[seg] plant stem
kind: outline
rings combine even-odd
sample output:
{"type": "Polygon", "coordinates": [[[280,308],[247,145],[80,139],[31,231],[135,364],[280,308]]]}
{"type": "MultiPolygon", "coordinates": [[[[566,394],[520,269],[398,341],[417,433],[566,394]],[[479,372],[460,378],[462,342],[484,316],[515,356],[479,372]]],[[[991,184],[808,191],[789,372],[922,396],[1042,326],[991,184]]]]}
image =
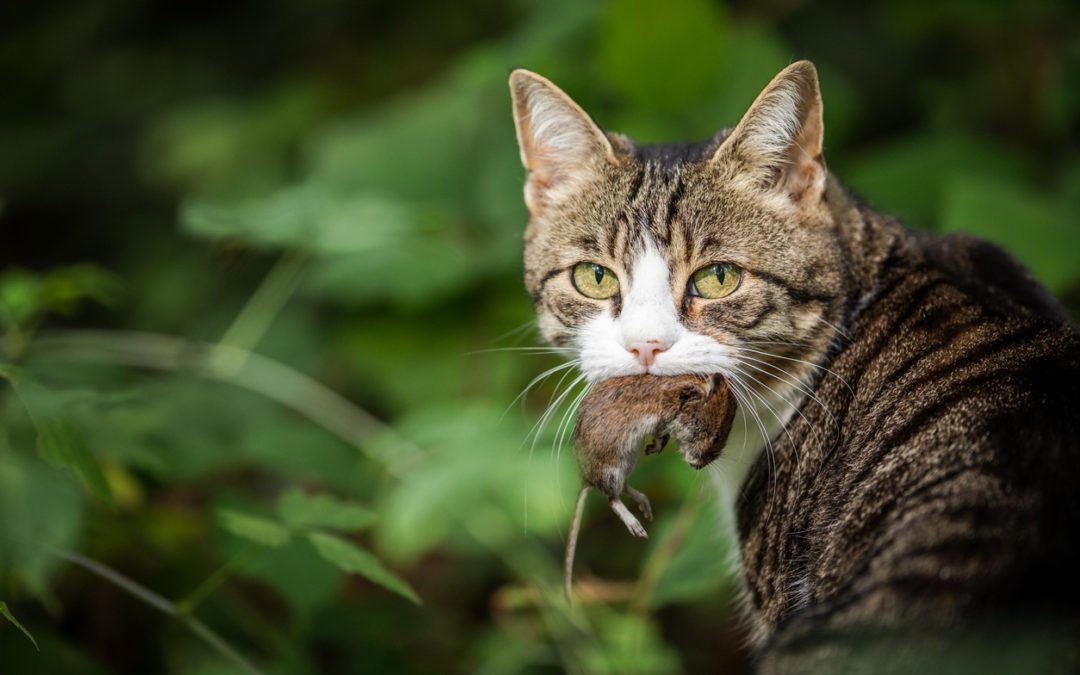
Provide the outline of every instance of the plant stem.
{"type": "MultiPolygon", "coordinates": [[[[294,251],[286,251],[273,266],[220,340],[220,344],[245,350],[251,350],[256,346],[294,292],[298,285],[310,256],[306,252],[294,251]]],[[[235,366],[242,367],[242,362],[235,366]]]]}
{"type": "Polygon", "coordinates": [[[684,541],[692,524],[693,520],[704,500],[702,496],[706,491],[700,489],[684,501],[671,528],[663,540],[659,543],[643,566],[643,570],[630,604],[630,611],[640,615],[646,614],[662,574],[684,541]]]}
{"type": "Polygon", "coordinates": [[[33,344],[36,350],[52,350],[62,357],[173,372],[184,372],[246,388],[290,408],[331,432],[372,459],[383,464],[388,472],[399,477],[405,474],[405,463],[426,453],[380,420],[322,384],[285,364],[245,349],[190,340],[168,335],[129,331],[67,331],[40,338],[33,344]],[[369,442],[378,435],[389,437],[393,446],[377,452],[369,442]],[[230,366],[238,362],[242,364],[238,370],[230,366]]]}
{"type": "Polygon", "coordinates": [[[233,576],[238,568],[256,557],[262,550],[250,545],[236,556],[226,562],[200,583],[186,596],[176,602],[177,609],[184,614],[191,614],[196,608],[200,604],[211,595],[225,582],[233,576]]]}
{"type": "Polygon", "coordinates": [[[49,548],[53,554],[104,579],[166,615],[174,618],[205,643],[246,672],[258,675],[263,673],[210,628],[194,617],[181,611],[174,603],[110,567],[77,552],[49,548]]]}

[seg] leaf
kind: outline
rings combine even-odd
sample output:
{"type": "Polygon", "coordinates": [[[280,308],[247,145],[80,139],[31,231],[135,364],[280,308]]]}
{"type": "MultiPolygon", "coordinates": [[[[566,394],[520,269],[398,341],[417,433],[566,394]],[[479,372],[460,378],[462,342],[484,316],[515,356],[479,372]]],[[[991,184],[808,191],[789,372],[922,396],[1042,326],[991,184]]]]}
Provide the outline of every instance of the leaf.
{"type": "Polygon", "coordinates": [[[531,533],[555,533],[567,520],[565,493],[559,488],[577,484],[576,471],[569,453],[556,454],[554,439],[561,411],[537,441],[535,456],[530,460],[529,428],[520,415],[504,414],[506,402],[477,402],[471,403],[445,403],[418,408],[401,417],[395,427],[397,433],[430,452],[424,459],[409,468],[409,480],[396,482],[381,498],[377,508],[380,518],[376,534],[380,549],[393,560],[413,560],[422,553],[437,547],[469,547],[474,539],[461,533],[489,527],[490,515],[493,510],[513,526],[489,532],[488,545],[511,546],[526,526],[531,533]]]}
{"type": "Polygon", "coordinates": [[[309,540],[320,555],[343,571],[358,574],[418,604],[422,603],[413,589],[403,580],[385,568],[379,560],[371,553],[358,547],[352,543],[333,535],[315,532],[308,535],[309,540]]]}
{"type": "Polygon", "coordinates": [[[607,4],[599,33],[598,60],[604,71],[604,79],[614,83],[633,99],[634,105],[681,111],[706,94],[717,84],[727,52],[727,21],[716,4],[702,0],[671,0],[663,4],[637,0],[607,4]]]}
{"type": "Polygon", "coordinates": [[[853,161],[841,159],[839,174],[853,188],[862,193],[882,210],[908,219],[913,226],[933,229],[947,218],[943,204],[949,180],[955,177],[995,176],[1013,179],[1023,174],[1024,161],[1008,149],[982,139],[970,138],[954,134],[923,134],[896,139],[874,147],[853,161]]]}
{"type": "Polygon", "coordinates": [[[60,560],[49,552],[49,548],[65,549],[74,547],[83,525],[85,502],[80,488],[68,477],[35,458],[17,452],[4,454],[0,467],[0,569],[10,574],[36,597],[46,596],[49,591],[49,579],[60,560]]]}
{"type": "Polygon", "coordinates": [[[36,650],[41,651],[34,637],[13,615],[7,605],[6,602],[0,601],[0,616],[2,616],[14,625],[32,642],[36,650]]]}
{"type": "Polygon", "coordinates": [[[1080,248],[1080,228],[1076,228],[1061,208],[1019,183],[965,176],[951,181],[946,189],[942,226],[944,231],[963,231],[995,242],[1017,257],[1044,283],[1053,291],[1062,292],[1077,278],[1076,253],[1080,248]]]}
{"type": "Polygon", "coordinates": [[[40,455],[55,466],[71,468],[78,474],[93,493],[111,505],[115,504],[110,488],[99,465],[85,444],[79,431],[71,421],[64,418],[53,418],[37,422],[38,437],[37,450],[40,455]]]}
{"type": "Polygon", "coordinates": [[[39,455],[55,467],[71,469],[79,476],[90,491],[111,506],[115,504],[110,488],[98,462],[87,446],[79,430],[72,421],[62,414],[60,402],[52,392],[24,378],[16,385],[16,390],[38,434],[36,448],[39,455]]]}
{"type": "MultiPolygon", "coordinates": [[[[683,533],[673,554],[663,567],[650,600],[651,607],[657,609],[671,603],[700,603],[703,598],[719,595],[718,591],[733,582],[733,571],[727,563],[732,544],[725,534],[719,515],[712,502],[700,503],[687,530],[683,533]]],[[[673,536],[673,528],[659,531],[655,546],[667,546],[669,537],[673,536]]]]}
{"type": "Polygon", "coordinates": [[[261,545],[276,548],[282,546],[288,542],[291,536],[287,528],[275,521],[227,509],[220,509],[217,514],[219,521],[224,528],[235,535],[261,545]]]}
{"type": "Polygon", "coordinates": [[[294,528],[328,528],[349,531],[360,530],[372,524],[376,518],[375,513],[366,507],[355,502],[340,500],[328,494],[307,494],[298,489],[291,489],[284,493],[278,501],[278,510],[285,523],[294,528]]]}
{"type": "Polygon", "coordinates": [[[242,577],[265,584],[282,597],[297,617],[310,616],[321,608],[331,606],[338,595],[343,575],[336,567],[327,563],[303,537],[293,537],[283,547],[262,549],[265,554],[252,557],[245,556],[246,541],[234,538],[220,543],[224,557],[231,559],[242,559],[238,572],[242,577]]]}

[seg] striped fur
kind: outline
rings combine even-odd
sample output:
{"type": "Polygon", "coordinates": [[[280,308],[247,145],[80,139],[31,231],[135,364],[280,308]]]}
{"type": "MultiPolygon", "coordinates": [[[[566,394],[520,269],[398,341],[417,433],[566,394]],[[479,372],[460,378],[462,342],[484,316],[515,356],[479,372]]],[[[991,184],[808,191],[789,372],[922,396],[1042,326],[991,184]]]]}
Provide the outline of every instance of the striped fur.
{"type": "MultiPolygon", "coordinates": [[[[858,651],[851,640],[905,635],[906,644],[931,644],[949,630],[1023,624],[1034,629],[1077,627],[1080,605],[1080,420],[1080,335],[1051,296],[1001,249],[963,236],[936,239],[917,235],[856,200],[825,170],[821,154],[820,99],[814,67],[803,61],[786,69],[768,87],[737,127],[701,143],[642,146],[611,132],[588,158],[559,168],[575,187],[555,193],[536,183],[525,243],[525,280],[546,338],[554,344],[576,345],[595,316],[619,317],[621,296],[598,302],[575,292],[568,272],[579,261],[602,263],[630,285],[635,262],[652,246],[667,260],[672,295],[682,327],[726,347],[729,360],[715,364],[757,416],[775,416],[778,428],[734,495],[750,636],[766,672],[835,671],[858,651]],[[743,268],[742,286],[725,299],[705,301],[688,293],[687,281],[696,268],[723,260],[743,268]]],[[[575,106],[562,120],[601,131],[575,106]]],[[[1076,669],[1080,656],[1070,646],[1061,656],[1076,669]]],[[[519,104],[522,96],[520,70],[510,80],[519,104]]]]}

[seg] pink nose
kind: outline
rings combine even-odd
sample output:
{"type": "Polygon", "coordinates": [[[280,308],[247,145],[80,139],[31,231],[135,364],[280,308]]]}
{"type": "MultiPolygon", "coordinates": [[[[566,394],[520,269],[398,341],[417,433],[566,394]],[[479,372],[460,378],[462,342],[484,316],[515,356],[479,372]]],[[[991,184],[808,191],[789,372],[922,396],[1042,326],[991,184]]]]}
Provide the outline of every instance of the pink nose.
{"type": "Polygon", "coordinates": [[[637,340],[626,343],[625,348],[644,366],[648,367],[654,362],[657,354],[666,350],[670,347],[670,344],[659,340],[637,340]]]}

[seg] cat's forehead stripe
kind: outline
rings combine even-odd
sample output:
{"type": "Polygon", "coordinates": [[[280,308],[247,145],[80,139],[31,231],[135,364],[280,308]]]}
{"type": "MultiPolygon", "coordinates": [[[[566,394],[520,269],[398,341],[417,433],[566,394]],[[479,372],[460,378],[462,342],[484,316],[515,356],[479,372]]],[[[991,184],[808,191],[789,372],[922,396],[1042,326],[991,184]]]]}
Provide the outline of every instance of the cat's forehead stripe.
{"type": "MultiPolygon", "coordinates": [[[[687,191],[686,176],[682,166],[651,161],[644,161],[636,168],[627,193],[624,215],[609,226],[608,243],[612,258],[616,258],[616,242],[622,234],[625,240],[619,259],[624,269],[630,274],[637,260],[647,251],[650,245],[655,246],[665,257],[670,258],[672,252],[682,252],[689,261],[695,252],[690,244],[693,239],[690,225],[681,221],[682,228],[678,228],[680,209],[687,191]],[[676,241],[677,235],[682,241],[676,241]]],[[[669,261],[669,268],[674,268],[674,261],[669,261]]]]}

